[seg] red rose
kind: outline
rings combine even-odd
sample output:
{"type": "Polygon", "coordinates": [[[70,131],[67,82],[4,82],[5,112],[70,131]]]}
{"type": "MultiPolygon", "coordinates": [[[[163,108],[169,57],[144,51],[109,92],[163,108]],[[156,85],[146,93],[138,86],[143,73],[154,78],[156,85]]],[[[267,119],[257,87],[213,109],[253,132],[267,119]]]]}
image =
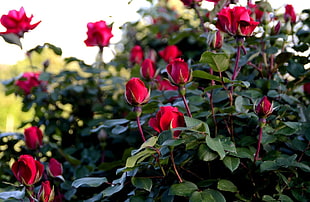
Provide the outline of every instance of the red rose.
{"type": "Polygon", "coordinates": [[[259,23],[260,22],[255,22],[250,16],[251,11],[250,10],[243,7],[235,6],[237,7],[231,8],[227,7],[222,9],[218,14],[218,19],[216,25],[216,27],[220,30],[229,34],[233,36],[250,36],[259,23]]]}
{"type": "Polygon", "coordinates": [[[252,12],[251,13],[255,12],[253,13],[255,13],[255,17],[256,21],[261,22],[264,12],[264,11],[259,8],[261,7],[259,7],[255,4],[248,3],[248,7],[251,8],[252,12]]]}
{"type": "Polygon", "coordinates": [[[191,73],[187,63],[182,59],[178,58],[175,59],[170,61],[166,68],[169,78],[172,83],[176,85],[183,85],[190,81],[191,77],[191,73]]]}
{"type": "Polygon", "coordinates": [[[63,168],[61,163],[56,160],[55,158],[51,158],[48,165],[48,173],[53,177],[61,176],[63,172],[63,168]]]}
{"type": "Polygon", "coordinates": [[[23,7],[21,7],[19,11],[15,10],[10,10],[8,14],[9,15],[2,15],[1,20],[0,18],[1,24],[8,30],[5,32],[0,33],[2,34],[6,34],[13,33],[19,36],[19,37],[23,37],[24,33],[37,27],[37,26],[41,21],[38,22],[34,24],[30,24],[33,17],[33,15],[32,15],[29,17],[27,17],[25,11],[23,7]]]}
{"type": "Polygon", "coordinates": [[[144,53],[142,47],[138,45],[136,45],[131,49],[130,56],[130,62],[133,64],[139,64],[139,66],[142,62],[144,58],[144,53]]]}
{"type": "Polygon", "coordinates": [[[146,87],[144,83],[138,78],[131,78],[127,83],[126,85],[125,96],[126,99],[129,104],[135,106],[141,105],[147,103],[150,97],[150,95],[149,91],[146,87]]]}
{"type": "Polygon", "coordinates": [[[284,18],[287,23],[289,20],[293,23],[297,22],[296,21],[296,14],[294,10],[294,7],[292,5],[288,4],[285,6],[285,9],[284,18]]]}
{"type": "Polygon", "coordinates": [[[260,117],[268,117],[273,111],[273,107],[272,103],[268,100],[267,96],[264,96],[257,105],[255,109],[255,113],[260,117]]]}
{"type": "Polygon", "coordinates": [[[39,80],[40,73],[36,72],[25,72],[19,80],[17,80],[15,84],[24,91],[25,94],[30,94],[32,88],[36,87],[42,84],[42,81],[39,80]]]}
{"type": "Polygon", "coordinates": [[[36,149],[43,144],[42,142],[43,138],[43,134],[41,130],[37,127],[35,125],[24,130],[25,141],[26,145],[28,148],[33,150],[36,149]]]}
{"type": "Polygon", "coordinates": [[[40,202],[52,202],[54,199],[54,186],[52,189],[49,181],[45,181],[41,183],[41,185],[40,189],[38,193],[38,198],[40,202]]]}
{"type": "Polygon", "coordinates": [[[147,80],[152,80],[154,78],[156,71],[156,67],[154,61],[153,61],[150,59],[145,59],[142,64],[140,69],[140,73],[143,78],[147,80]]]}
{"type": "Polygon", "coordinates": [[[87,46],[95,46],[104,47],[109,45],[109,40],[110,42],[111,37],[113,37],[112,31],[112,27],[107,26],[105,21],[101,21],[103,20],[97,22],[91,23],[91,22],[87,24],[87,28],[88,28],[87,34],[88,38],[84,41],[87,46]]]}
{"type": "Polygon", "coordinates": [[[27,186],[33,185],[41,179],[44,169],[44,165],[39,162],[40,161],[35,160],[32,156],[28,155],[21,155],[18,160],[13,163],[12,167],[12,171],[18,181],[27,186]]]}
{"type": "Polygon", "coordinates": [[[310,95],[310,82],[308,83],[304,83],[303,87],[305,94],[306,94],[310,95]]]}
{"type": "Polygon", "coordinates": [[[158,85],[158,90],[164,91],[167,90],[178,90],[178,87],[174,85],[172,85],[170,81],[167,79],[162,79],[159,75],[157,78],[156,76],[156,80],[158,85]]]}
{"type": "Polygon", "coordinates": [[[170,62],[170,60],[174,59],[182,55],[182,53],[178,48],[176,45],[169,45],[171,46],[167,46],[164,50],[159,51],[159,55],[168,63],[170,62]]]}
{"type": "MultiPolygon", "coordinates": [[[[149,121],[149,125],[155,130],[160,133],[160,132],[174,128],[180,127],[184,127],[186,126],[185,124],[184,115],[180,112],[179,112],[177,107],[168,106],[164,106],[159,108],[161,109],[157,112],[156,117],[151,118],[149,121]]],[[[181,132],[182,131],[174,131],[174,137],[178,137],[181,132]]]]}

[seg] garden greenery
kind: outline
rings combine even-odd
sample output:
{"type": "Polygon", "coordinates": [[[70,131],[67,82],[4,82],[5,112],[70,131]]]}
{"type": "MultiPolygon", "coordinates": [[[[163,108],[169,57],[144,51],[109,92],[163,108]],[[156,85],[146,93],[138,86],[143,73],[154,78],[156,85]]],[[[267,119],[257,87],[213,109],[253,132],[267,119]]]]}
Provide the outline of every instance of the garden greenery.
{"type": "MultiPolygon", "coordinates": [[[[31,120],[22,124],[20,128],[25,128],[25,134],[5,132],[0,134],[0,199],[6,200],[43,201],[190,201],[194,202],[209,201],[308,201],[310,197],[310,151],[310,104],[309,39],[310,10],[306,9],[296,15],[293,5],[283,5],[284,14],[274,9],[267,1],[263,0],[241,5],[228,0],[214,1],[214,7],[209,9],[202,7],[204,0],[147,0],[153,5],[149,8],[140,10],[141,20],[137,22],[127,23],[122,27],[125,33],[114,59],[108,63],[103,63],[104,48],[109,46],[113,25],[107,25],[103,18],[88,24],[86,46],[98,46],[98,54],[93,65],[74,57],[64,58],[65,65],[74,64],[80,66],[78,70],[65,69],[57,73],[50,72],[48,60],[39,66],[32,67],[33,71],[3,82],[7,95],[12,94],[22,97],[22,111],[35,110],[31,120]]],[[[0,34],[6,42],[21,46],[20,37],[27,41],[27,36],[44,21],[33,24],[22,7],[19,11],[11,11],[1,19],[1,23],[8,30],[0,34]]],[[[26,52],[31,61],[31,55],[49,49],[61,57],[62,49],[46,42],[26,52]]]]}

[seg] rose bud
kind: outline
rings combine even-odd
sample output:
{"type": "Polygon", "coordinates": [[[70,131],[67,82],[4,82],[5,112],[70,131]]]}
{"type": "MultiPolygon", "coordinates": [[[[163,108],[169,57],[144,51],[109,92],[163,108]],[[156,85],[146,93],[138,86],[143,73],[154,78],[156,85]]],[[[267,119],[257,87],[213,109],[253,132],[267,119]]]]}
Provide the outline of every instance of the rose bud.
{"type": "Polygon", "coordinates": [[[105,47],[109,45],[110,41],[110,40],[113,36],[112,31],[112,27],[107,26],[106,22],[101,20],[101,21],[96,22],[92,23],[91,22],[87,24],[88,31],[87,32],[87,36],[88,38],[83,42],[88,46],[94,46],[105,47]]]}
{"type": "Polygon", "coordinates": [[[37,127],[35,126],[31,126],[33,127],[26,128],[24,131],[25,143],[28,148],[33,150],[38,148],[39,147],[43,144],[43,134],[41,130],[37,127]]]}
{"type": "Polygon", "coordinates": [[[220,49],[222,47],[223,43],[223,37],[220,31],[216,31],[216,34],[215,32],[213,40],[211,44],[211,45],[213,49],[220,49]]]}
{"type": "Polygon", "coordinates": [[[131,49],[130,54],[130,62],[133,64],[139,64],[139,66],[142,62],[144,58],[144,53],[142,47],[138,45],[136,45],[131,49]]]}
{"type": "Polygon", "coordinates": [[[293,23],[296,23],[296,14],[294,10],[294,7],[292,5],[288,4],[285,7],[285,11],[284,16],[285,22],[289,22],[289,21],[293,23]]]}
{"type": "Polygon", "coordinates": [[[14,175],[17,179],[18,181],[27,186],[33,185],[41,179],[44,169],[44,165],[38,161],[33,158],[32,156],[28,155],[21,155],[18,160],[13,163],[12,166],[12,171],[14,175]]]}
{"type": "Polygon", "coordinates": [[[266,118],[267,117],[273,112],[273,104],[268,100],[267,96],[264,96],[259,102],[256,107],[255,109],[255,113],[260,117],[266,118]]]}
{"type": "Polygon", "coordinates": [[[310,95],[310,82],[306,83],[305,82],[303,86],[304,92],[304,93],[310,95]]]}
{"type": "Polygon", "coordinates": [[[250,36],[259,23],[259,22],[254,21],[250,16],[251,10],[248,9],[244,7],[238,6],[237,6],[233,8],[226,7],[221,10],[218,14],[218,19],[216,23],[216,27],[220,30],[229,34],[233,36],[250,36]]]}
{"type": "Polygon", "coordinates": [[[169,45],[171,46],[167,46],[164,50],[159,51],[159,54],[163,59],[164,60],[168,63],[173,59],[174,59],[182,55],[182,52],[180,51],[176,45],[169,45]]]}
{"type": "Polygon", "coordinates": [[[178,85],[183,85],[189,82],[191,78],[191,72],[189,68],[187,63],[182,59],[180,58],[178,58],[171,61],[170,62],[167,66],[166,69],[170,80],[173,84],[178,85]]]}
{"type": "Polygon", "coordinates": [[[29,17],[27,17],[25,11],[23,7],[21,7],[19,11],[15,10],[10,10],[8,14],[9,15],[2,15],[1,19],[0,20],[1,24],[8,30],[5,32],[1,32],[0,34],[8,34],[12,33],[17,35],[19,37],[23,37],[24,33],[34,29],[35,28],[39,25],[41,21],[38,22],[34,24],[30,24],[33,17],[33,15],[32,15],[29,17]]]}
{"type": "Polygon", "coordinates": [[[132,78],[126,83],[125,97],[127,101],[130,105],[137,106],[144,104],[148,102],[150,98],[150,93],[143,82],[138,78],[132,78]]]}
{"type": "Polygon", "coordinates": [[[50,176],[55,177],[61,176],[63,172],[63,168],[61,163],[56,160],[55,158],[51,158],[48,164],[48,166],[47,170],[50,176]]]}
{"type": "Polygon", "coordinates": [[[49,181],[45,181],[41,183],[41,185],[40,189],[38,193],[38,198],[39,202],[52,202],[54,199],[54,186],[52,189],[49,181]]]}
{"type": "Polygon", "coordinates": [[[161,91],[172,90],[178,90],[178,87],[172,84],[171,83],[168,79],[164,78],[162,78],[162,77],[158,75],[156,78],[157,85],[157,89],[161,91]]]}
{"type": "Polygon", "coordinates": [[[275,35],[279,34],[281,27],[281,23],[279,20],[278,23],[274,26],[272,27],[271,31],[271,35],[275,35]]]}
{"type": "Polygon", "coordinates": [[[151,80],[155,77],[156,69],[154,61],[153,61],[150,59],[145,59],[142,64],[140,69],[140,73],[143,78],[147,80],[151,80]]]}
{"type": "MultiPolygon", "coordinates": [[[[186,126],[184,118],[184,115],[180,112],[179,112],[177,107],[168,106],[164,106],[159,108],[161,109],[157,112],[156,117],[152,117],[149,121],[149,125],[155,130],[160,133],[160,132],[174,128],[180,127],[184,127],[186,126]]],[[[174,137],[178,137],[180,135],[181,131],[174,131],[173,135],[174,137]]]]}
{"type": "Polygon", "coordinates": [[[184,5],[185,6],[190,7],[190,8],[194,6],[195,6],[196,2],[198,4],[203,0],[181,0],[184,5]]]}

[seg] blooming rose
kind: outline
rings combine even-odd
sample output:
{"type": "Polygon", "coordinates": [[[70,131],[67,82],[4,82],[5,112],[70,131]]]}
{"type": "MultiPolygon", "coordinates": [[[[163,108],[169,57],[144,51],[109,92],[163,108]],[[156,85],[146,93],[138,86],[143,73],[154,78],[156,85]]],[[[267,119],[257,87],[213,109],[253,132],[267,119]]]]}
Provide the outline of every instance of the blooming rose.
{"type": "Polygon", "coordinates": [[[32,156],[28,155],[21,155],[18,160],[13,163],[12,167],[12,171],[18,181],[27,186],[33,185],[41,179],[44,169],[44,165],[38,161],[33,158],[32,156]]]}
{"type": "Polygon", "coordinates": [[[259,23],[260,22],[255,22],[250,16],[251,11],[249,10],[244,7],[237,6],[233,8],[226,7],[221,10],[218,14],[218,19],[216,25],[216,27],[220,30],[229,34],[233,36],[250,36],[259,23]]]}
{"type": "Polygon", "coordinates": [[[24,91],[25,94],[30,94],[30,93],[32,89],[33,88],[38,86],[43,83],[39,79],[40,73],[36,72],[25,72],[19,80],[17,80],[15,84],[24,91]]]}
{"type": "Polygon", "coordinates": [[[191,73],[187,63],[182,59],[181,58],[177,58],[172,60],[171,60],[169,64],[167,65],[166,69],[170,80],[173,84],[178,85],[183,85],[190,81],[191,77],[191,73]]]}
{"type": "Polygon", "coordinates": [[[133,64],[141,64],[144,58],[144,53],[142,47],[138,45],[136,45],[131,49],[130,56],[130,62],[133,64]]]}
{"type": "Polygon", "coordinates": [[[125,96],[126,99],[129,104],[135,106],[141,105],[147,103],[150,97],[150,93],[143,82],[138,78],[131,78],[127,83],[126,85],[125,96]]]}
{"type": "MultiPolygon", "coordinates": [[[[184,115],[180,112],[179,112],[177,107],[168,106],[164,106],[159,108],[161,109],[157,112],[156,117],[152,117],[149,121],[149,125],[155,130],[160,133],[160,132],[174,128],[180,127],[184,127],[186,126],[184,118],[184,115]]],[[[174,131],[173,137],[178,137],[181,132],[182,131],[174,131]]]]}
{"type": "Polygon", "coordinates": [[[104,47],[109,45],[109,40],[110,42],[111,37],[113,37],[112,31],[112,27],[107,26],[105,21],[101,21],[103,20],[97,22],[91,23],[91,22],[87,24],[87,28],[88,28],[87,34],[88,38],[84,41],[87,46],[95,46],[104,47]]]}
{"type": "Polygon", "coordinates": [[[34,24],[30,24],[33,17],[33,15],[32,15],[29,17],[27,17],[25,11],[23,7],[21,7],[19,11],[15,10],[10,10],[8,14],[9,15],[2,15],[1,19],[0,20],[1,24],[7,29],[6,32],[2,32],[1,34],[6,34],[13,33],[19,36],[19,37],[23,37],[24,33],[37,27],[37,26],[41,21],[38,22],[34,24]]]}
{"type": "Polygon", "coordinates": [[[260,117],[268,117],[273,111],[273,107],[272,103],[268,100],[267,96],[264,96],[259,102],[256,107],[255,109],[255,113],[260,117]]]}
{"type": "Polygon", "coordinates": [[[61,163],[56,160],[55,158],[51,158],[48,165],[48,173],[53,177],[61,176],[63,172],[63,168],[61,163]]]}
{"type": "Polygon", "coordinates": [[[154,78],[156,71],[156,67],[154,61],[153,61],[150,59],[145,59],[142,64],[140,69],[140,73],[143,78],[147,80],[152,80],[154,78]]]}
{"type": "Polygon", "coordinates": [[[42,142],[43,138],[43,134],[41,130],[37,127],[35,126],[31,126],[33,127],[26,128],[24,131],[25,142],[27,147],[32,150],[36,149],[43,144],[42,142]]]}
{"type": "Polygon", "coordinates": [[[54,186],[52,189],[49,181],[45,181],[43,182],[42,183],[40,189],[38,193],[38,198],[40,202],[52,202],[54,199],[54,186]]]}
{"type": "Polygon", "coordinates": [[[264,11],[260,9],[260,7],[258,5],[254,4],[248,3],[248,7],[252,9],[251,10],[255,13],[255,17],[256,21],[261,22],[262,18],[264,14],[264,11]]]}
{"type": "Polygon", "coordinates": [[[171,46],[167,46],[164,50],[159,51],[159,55],[168,63],[170,62],[170,60],[174,59],[182,55],[182,53],[178,48],[176,45],[169,45],[171,46]]]}
{"type": "Polygon", "coordinates": [[[294,7],[292,5],[288,4],[285,6],[285,9],[284,18],[287,23],[289,20],[293,23],[297,22],[296,21],[296,14],[294,10],[294,7]]]}

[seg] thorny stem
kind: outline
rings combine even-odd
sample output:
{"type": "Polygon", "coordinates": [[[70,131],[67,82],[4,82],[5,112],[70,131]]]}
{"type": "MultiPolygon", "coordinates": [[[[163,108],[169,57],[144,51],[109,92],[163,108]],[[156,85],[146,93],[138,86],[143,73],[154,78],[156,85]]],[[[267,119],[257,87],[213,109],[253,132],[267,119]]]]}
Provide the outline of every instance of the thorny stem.
{"type": "MultiPolygon", "coordinates": [[[[209,98],[210,100],[210,104],[212,115],[215,128],[215,137],[217,134],[217,124],[214,110],[213,97],[213,90],[211,90],[209,98]]],[[[211,85],[213,86],[215,85],[215,81],[213,80],[211,80],[211,85]]],[[[213,75],[213,70],[214,69],[210,68],[210,74],[213,75]]]]}
{"type": "Polygon", "coordinates": [[[190,109],[187,103],[185,96],[185,87],[183,86],[179,86],[179,93],[181,96],[187,112],[187,115],[190,117],[192,117],[192,115],[190,111],[190,109]]]}
{"type": "Polygon", "coordinates": [[[160,153],[159,149],[158,149],[154,147],[149,147],[151,148],[155,151],[157,151],[155,152],[159,155],[157,156],[153,154],[153,156],[158,164],[164,176],[166,176],[166,173],[161,164],[159,159],[160,153]]]}
{"type": "Polygon", "coordinates": [[[176,167],[175,160],[174,162],[173,148],[172,149],[170,152],[170,156],[173,166],[175,172],[178,178],[180,183],[184,182],[183,181],[176,167]]]}
{"type": "Polygon", "coordinates": [[[138,127],[141,137],[144,143],[146,140],[141,126],[140,117],[140,116],[142,112],[142,108],[138,106],[133,108],[135,109],[134,110],[137,114],[136,120],[137,122],[138,127]]]}
{"type": "Polygon", "coordinates": [[[260,123],[259,130],[259,135],[258,139],[257,148],[254,158],[254,164],[257,160],[261,159],[259,157],[259,155],[261,144],[262,136],[263,132],[263,128],[266,122],[266,119],[264,118],[260,118],[259,123],[260,121],[259,125],[260,123]]]}
{"type": "Polygon", "coordinates": [[[240,70],[239,66],[239,62],[241,50],[243,43],[244,40],[243,37],[238,37],[236,38],[237,46],[237,50],[235,64],[233,73],[232,78],[232,80],[235,80],[238,75],[238,74],[240,70]]]}

